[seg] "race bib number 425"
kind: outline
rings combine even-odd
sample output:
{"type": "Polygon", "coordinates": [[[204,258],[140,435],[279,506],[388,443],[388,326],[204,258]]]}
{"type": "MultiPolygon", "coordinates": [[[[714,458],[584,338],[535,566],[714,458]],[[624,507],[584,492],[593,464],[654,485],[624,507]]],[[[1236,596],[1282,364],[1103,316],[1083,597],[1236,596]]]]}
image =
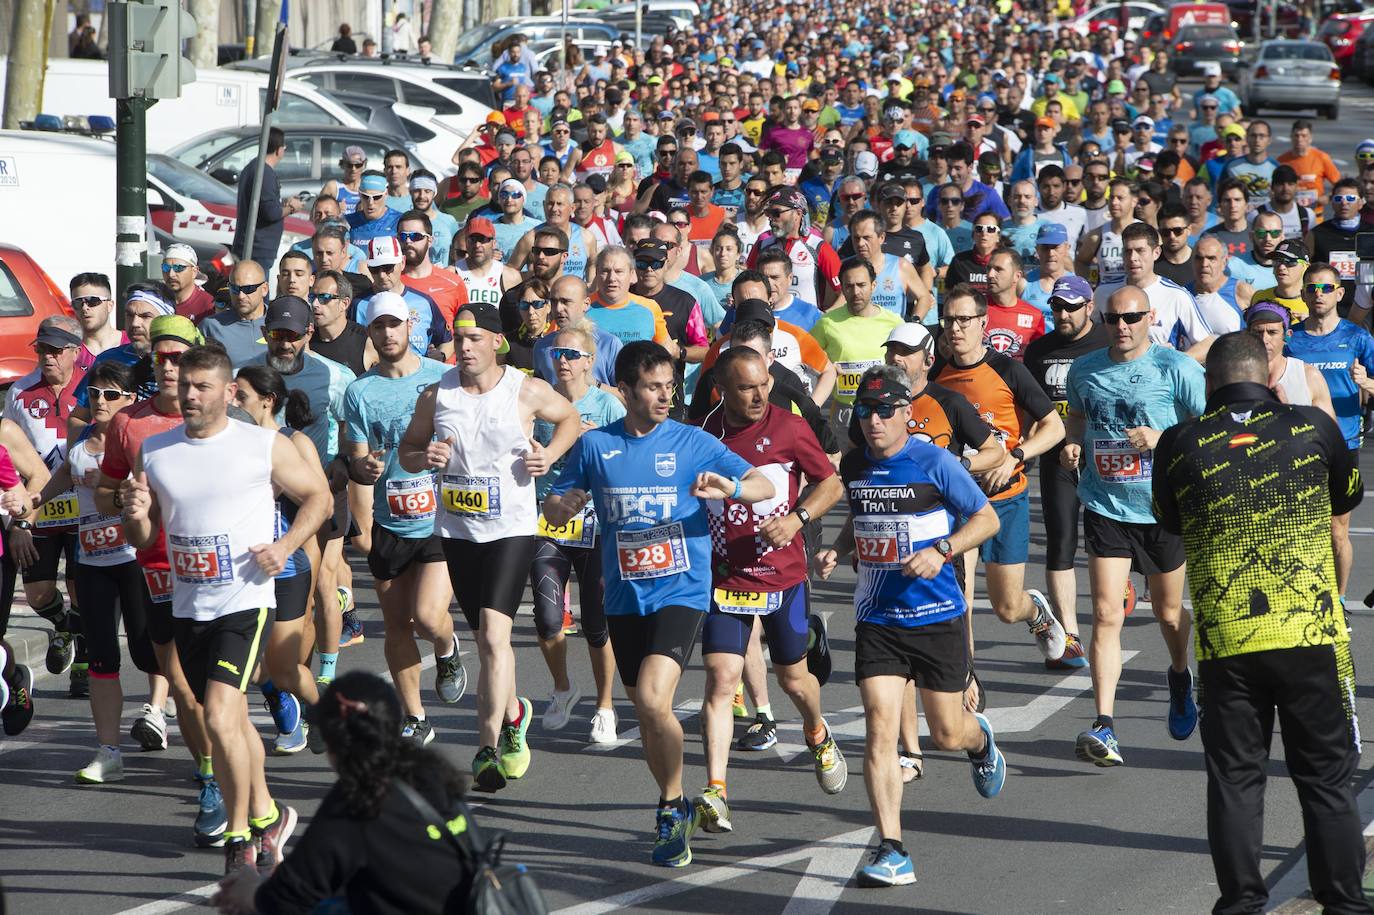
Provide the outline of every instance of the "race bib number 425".
{"type": "Polygon", "coordinates": [[[233,581],[233,571],[229,540],[227,533],[201,536],[168,535],[168,545],[172,563],[172,570],[178,581],[188,584],[203,585],[219,585],[233,581]]]}
{"type": "Polygon", "coordinates": [[[450,513],[467,516],[491,518],[501,518],[500,481],[498,477],[476,477],[445,474],[442,481],[442,494],[444,507],[450,513]]]}
{"type": "Polygon", "coordinates": [[[681,523],[673,523],[636,531],[619,531],[616,535],[616,547],[619,570],[622,580],[630,581],[660,578],[686,571],[691,567],[681,523]]]}

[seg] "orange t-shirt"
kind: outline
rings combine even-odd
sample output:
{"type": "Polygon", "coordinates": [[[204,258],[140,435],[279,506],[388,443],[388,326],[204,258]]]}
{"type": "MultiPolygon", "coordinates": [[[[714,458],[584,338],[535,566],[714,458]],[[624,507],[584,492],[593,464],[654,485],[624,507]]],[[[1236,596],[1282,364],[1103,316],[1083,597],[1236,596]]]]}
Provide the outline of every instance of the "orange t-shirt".
{"type": "Polygon", "coordinates": [[[1323,208],[1321,198],[1326,194],[1326,184],[1332,184],[1341,178],[1341,173],[1327,153],[1313,147],[1304,156],[1297,156],[1291,151],[1279,156],[1278,163],[1292,167],[1298,176],[1298,189],[1295,200],[1299,205],[1311,208],[1319,220],[1323,217],[1323,208]]]}
{"type": "Polygon", "coordinates": [[[690,221],[689,240],[692,244],[709,245],[725,219],[725,210],[720,206],[713,204],[707,204],[707,215],[700,217],[696,216],[690,207],[686,211],[690,221]]]}
{"type": "Polygon", "coordinates": [[[405,285],[429,296],[434,300],[450,328],[458,310],[469,302],[466,286],[460,277],[446,270],[434,268],[428,277],[418,278],[402,275],[402,280],[405,285]]]}

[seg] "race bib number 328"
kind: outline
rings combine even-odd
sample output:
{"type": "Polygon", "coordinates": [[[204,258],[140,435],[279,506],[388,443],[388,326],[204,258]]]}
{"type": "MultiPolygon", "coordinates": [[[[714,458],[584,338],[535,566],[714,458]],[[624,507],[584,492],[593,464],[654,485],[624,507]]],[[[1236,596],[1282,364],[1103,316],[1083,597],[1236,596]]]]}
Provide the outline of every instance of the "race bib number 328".
{"type": "Polygon", "coordinates": [[[202,585],[216,585],[230,583],[233,579],[233,570],[229,539],[227,533],[201,536],[168,535],[168,545],[172,561],[172,570],[178,581],[189,584],[202,585]]]}
{"type": "Polygon", "coordinates": [[[664,577],[688,570],[691,566],[681,523],[673,523],[636,531],[621,531],[616,533],[616,547],[619,570],[622,580],[629,581],[650,579],[664,577]]]}

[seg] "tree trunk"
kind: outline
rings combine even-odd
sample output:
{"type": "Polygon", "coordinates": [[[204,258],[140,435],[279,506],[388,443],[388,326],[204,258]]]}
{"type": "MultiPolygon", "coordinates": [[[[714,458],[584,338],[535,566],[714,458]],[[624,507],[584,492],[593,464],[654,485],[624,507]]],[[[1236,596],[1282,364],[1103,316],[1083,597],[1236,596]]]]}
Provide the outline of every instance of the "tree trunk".
{"type": "Polygon", "coordinates": [[[255,35],[253,53],[253,57],[269,57],[272,52],[275,29],[281,13],[281,0],[256,0],[256,18],[254,31],[255,35]]]}
{"type": "Polygon", "coordinates": [[[218,66],[218,30],[220,14],[220,0],[187,0],[187,9],[197,22],[197,33],[189,42],[189,59],[198,68],[213,68],[218,66]]]}
{"type": "Polygon", "coordinates": [[[32,120],[41,108],[40,90],[43,67],[47,11],[44,0],[14,0],[14,15],[10,35],[10,47],[6,78],[3,119],[2,124],[5,129],[18,129],[20,120],[32,120]]]}
{"type": "Polygon", "coordinates": [[[433,0],[428,32],[432,45],[432,53],[435,60],[452,63],[460,30],[463,8],[463,0],[433,0]]]}

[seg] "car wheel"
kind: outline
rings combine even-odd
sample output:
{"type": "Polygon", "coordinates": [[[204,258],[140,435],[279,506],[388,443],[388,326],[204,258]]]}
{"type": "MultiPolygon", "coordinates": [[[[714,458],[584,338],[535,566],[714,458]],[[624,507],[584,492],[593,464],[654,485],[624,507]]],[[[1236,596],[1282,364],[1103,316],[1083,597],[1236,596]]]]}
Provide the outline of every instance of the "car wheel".
{"type": "Polygon", "coordinates": [[[1328,120],[1335,120],[1338,118],[1339,110],[1339,104],[1334,104],[1336,105],[1326,106],[1324,113],[1324,117],[1328,120]]]}

